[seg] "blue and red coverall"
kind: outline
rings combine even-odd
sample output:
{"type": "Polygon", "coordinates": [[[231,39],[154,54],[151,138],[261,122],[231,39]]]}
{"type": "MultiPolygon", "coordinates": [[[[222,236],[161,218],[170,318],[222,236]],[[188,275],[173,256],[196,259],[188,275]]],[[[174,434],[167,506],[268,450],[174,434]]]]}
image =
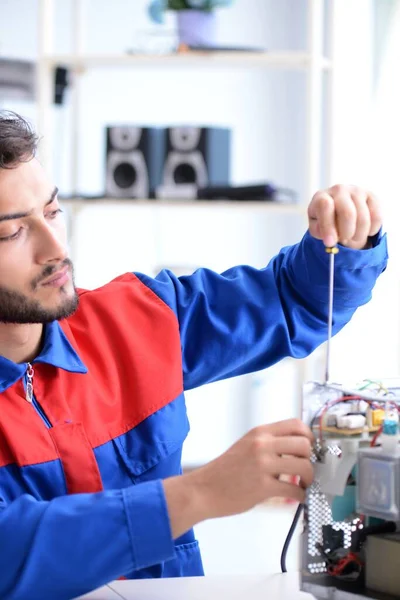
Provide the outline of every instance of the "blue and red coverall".
{"type": "MultiPolygon", "coordinates": [[[[181,447],[189,431],[183,391],[218,380],[266,368],[284,357],[305,357],[326,339],[328,262],[322,243],[307,234],[299,244],[284,249],[262,270],[243,265],[219,274],[202,268],[189,276],[177,277],[165,270],[153,279],[141,274],[126,274],[95,291],[79,291],[80,305],[73,317],[46,325],[42,350],[33,363],[33,402],[26,401],[26,378],[29,364],[17,364],[0,356],[0,597],[4,600],[28,599],[61,600],[78,596],[121,576],[136,578],[187,576],[203,574],[199,548],[192,530],[173,541],[161,480],[181,473],[181,447]]],[[[372,249],[360,251],[342,248],[336,259],[334,327],[335,333],[349,321],[357,307],[369,301],[376,280],[387,264],[386,238],[380,235],[372,249]]]]}

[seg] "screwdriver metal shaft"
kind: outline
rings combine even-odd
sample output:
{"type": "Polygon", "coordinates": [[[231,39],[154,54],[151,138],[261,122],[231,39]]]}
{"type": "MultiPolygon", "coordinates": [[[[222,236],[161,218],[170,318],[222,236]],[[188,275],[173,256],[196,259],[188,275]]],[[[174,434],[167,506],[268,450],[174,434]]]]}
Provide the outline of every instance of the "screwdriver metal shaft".
{"type": "Polygon", "coordinates": [[[325,384],[329,383],[330,375],[330,353],[332,333],[333,319],[333,309],[334,287],[334,276],[335,256],[340,250],[336,247],[324,248],[329,255],[329,287],[328,310],[328,329],[327,344],[326,353],[325,376],[325,384]]]}

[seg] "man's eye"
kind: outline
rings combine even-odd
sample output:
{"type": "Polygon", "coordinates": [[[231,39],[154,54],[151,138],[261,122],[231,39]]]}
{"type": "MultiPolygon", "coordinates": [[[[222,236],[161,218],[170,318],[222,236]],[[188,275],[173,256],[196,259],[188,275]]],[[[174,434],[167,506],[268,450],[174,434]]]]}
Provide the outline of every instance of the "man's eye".
{"type": "Polygon", "coordinates": [[[48,213],[47,216],[48,218],[52,219],[56,218],[57,215],[63,212],[62,209],[59,208],[55,210],[48,213]]]}
{"type": "Polygon", "coordinates": [[[5,242],[17,239],[21,233],[22,232],[22,228],[21,228],[16,232],[8,236],[0,237],[0,242],[5,242]]]}

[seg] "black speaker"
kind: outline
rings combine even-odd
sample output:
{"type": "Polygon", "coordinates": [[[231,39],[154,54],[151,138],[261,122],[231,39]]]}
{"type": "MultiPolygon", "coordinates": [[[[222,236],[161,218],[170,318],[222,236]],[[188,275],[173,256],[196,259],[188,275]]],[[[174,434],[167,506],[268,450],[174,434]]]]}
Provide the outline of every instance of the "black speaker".
{"type": "Polygon", "coordinates": [[[161,185],[157,190],[157,197],[162,198],[181,197],[196,198],[198,189],[213,185],[229,185],[230,177],[231,145],[231,133],[229,129],[224,128],[184,127],[168,128],[165,146],[165,155],[161,185]]]}
{"type": "Polygon", "coordinates": [[[69,84],[69,74],[68,70],[64,67],[56,67],[54,77],[55,75],[54,86],[54,103],[61,106],[64,102],[65,95],[65,91],[69,84]]]}
{"type": "Polygon", "coordinates": [[[161,181],[163,162],[163,149],[165,142],[166,132],[164,128],[141,127],[119,125],[107,127],[106,156],[106,195],[110,197],[123,198],[139,198],[146,199],[153,195],[161,181]]]}

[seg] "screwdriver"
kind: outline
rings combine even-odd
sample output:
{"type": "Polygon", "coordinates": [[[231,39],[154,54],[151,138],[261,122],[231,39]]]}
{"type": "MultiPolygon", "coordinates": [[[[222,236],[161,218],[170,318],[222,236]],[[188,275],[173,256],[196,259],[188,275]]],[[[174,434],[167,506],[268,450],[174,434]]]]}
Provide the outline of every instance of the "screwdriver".
{"type": "Polygon", "coordinates": [[[333,308],[334,286],[334,274],[335,256],[340,250],[335,246],[333,247],[326,247],[325,250],[329,255],[329,282],[328,315],[328,326],[327,349],[326,353],[325,376],[325,384],[329,383],[330,375],[330,350],[332,334],[333,316],[333,308]]]}

